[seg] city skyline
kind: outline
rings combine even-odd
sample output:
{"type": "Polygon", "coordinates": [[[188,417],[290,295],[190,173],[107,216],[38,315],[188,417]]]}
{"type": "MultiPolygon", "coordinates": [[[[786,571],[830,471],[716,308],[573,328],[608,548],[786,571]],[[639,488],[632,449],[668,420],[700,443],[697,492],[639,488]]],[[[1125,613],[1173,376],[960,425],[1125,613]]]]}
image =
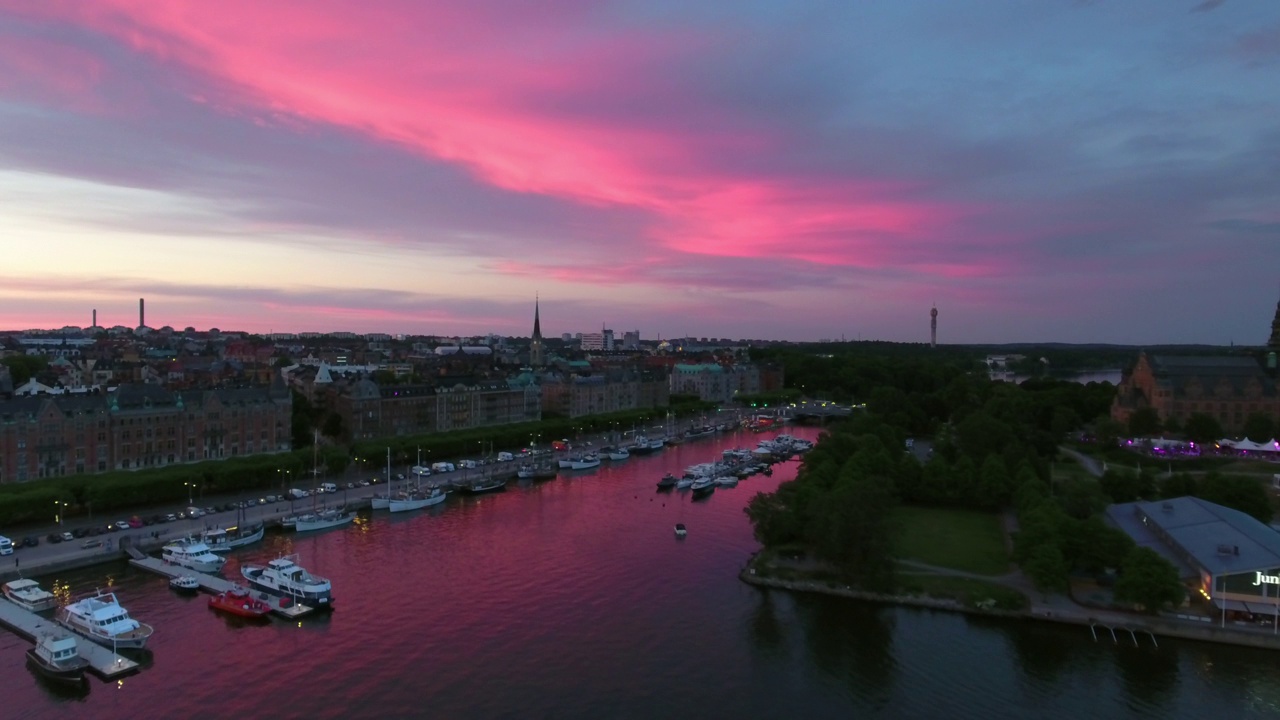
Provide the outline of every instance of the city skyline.
{"type": "Polygon", "coordinates": [[[548,337],[608,326],[650,338],[691,336],[808,340],[841,337],[929,343],[931,307],[938,307],[938,343],[1066,342],[1263,344],[1280,290],[1280,204],[1280,90],[1280,9],[1270,4],[1190,0],[1117,3],[799,5],[765,2],[738,7],[567,0],[501,9],[392,1],[372,10],[353,3],[22,3],[0,0],[0,209],[6,267],[0,270],[0,328],[86,326],[95,308],[100,326],[135,325],[138,297],[147,297],[147,324],[269,332],[340,331],[435,335],[529,334],[536,295],[548,337]]]}

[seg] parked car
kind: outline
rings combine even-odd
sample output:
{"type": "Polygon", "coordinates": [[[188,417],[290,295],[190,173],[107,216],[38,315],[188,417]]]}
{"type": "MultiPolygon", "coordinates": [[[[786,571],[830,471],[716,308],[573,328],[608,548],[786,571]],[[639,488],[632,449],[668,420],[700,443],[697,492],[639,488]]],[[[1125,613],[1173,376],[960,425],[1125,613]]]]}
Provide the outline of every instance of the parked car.
{"type": "Polygon", "coordinates": [[[126,523],[129,528],[137,529],[143,526],[143,522],[140,517],[135,516],[126,523]]]}
{"type": "Polygon", "coordinates": [[[81,527],[82,528],[76,528],[71,531],[74,538],[82,538],[90,534],[90,529],[81,527]]]}
{"type": "Polygon", "coordinates": [[[74,535],[70,532],[63,531],[60,535],[62,541],[66,542],[70,542],[75,539],[74,535]]]}
{"type": "Polygon", "coordinates": [[[46,538],[48,542],[52,544],[56,544],[62,541],[60,534],[56,533],[50,533],[46,538]]]}
{"type": "Polygon", "coordinates": [[[203,517],[205,515],[205,511],[200,508],[192,506],[186,509],[186,514],[188,517],[195,518],[203,517]]]}
{"type": "Polygon", "coordinates": [[[95,526],[88,528],[88,535],[93,536],[98,536],[103,534],[108,531],[100,526],[95,526]]]}
{"type": "Polygon", "coordinates": [[[88,549],[102,547],[103,545],[102,541],[95,538],[90,539],[86,540],[81,544],[82,549],[88,549]]]}
{"type": "Polygon", "coordinates": [[[359,482],[359,486],[363,487],[367,487],[371,484],[370,481],[366,480],[362,480],[359,482]]]}
{"type": "Polygon", "coordinates": [[[165,516],[165,522],[173,522],[178,519],[176,515],[172,513],[170,513],[165,516]]]}
{"type": "Polygon", "coordinates": [[[273,503],[277,502],[279,498],[275,495],[266,495],[265,502],[269,503],[273,503]]]}
{"type": "Polygon", "coordinates": [[[21,542],[21,547],[35,547],[39,545],[39,538],[36,536],[25,536],[21,542]]]}

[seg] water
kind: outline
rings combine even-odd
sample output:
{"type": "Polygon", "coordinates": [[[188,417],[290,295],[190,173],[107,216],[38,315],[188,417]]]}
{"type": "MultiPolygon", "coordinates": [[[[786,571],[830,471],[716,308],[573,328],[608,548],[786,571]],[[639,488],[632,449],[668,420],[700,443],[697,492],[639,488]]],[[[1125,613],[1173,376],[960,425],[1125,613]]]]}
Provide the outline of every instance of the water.
{"type": "MultiPolygon", "coordinates": [[[[696,441],[650,456],[490,496],[457,499],[412,517],[365,516],[354,526],[311,537],[269,536],[266,544],[234,555],[223,574],[238,577],[238,563],[298,551],[304,566],[333,578],[337,610],[330,616],[257,626],[223,618],[206,607],[206,596],[183,598],[170,593],[165,580],[117,564],[58,577],[80,592],[111,583],[133,615],[156,626],[149,668],[115,684],[91,679],[88,695],[67,698],[39,682],[24,665],[25,641],[0,631],[0,718],[272,717],[277,718],[630,718],[701,717],[779,718],[918,717],[1274,717],[1280,714],[1280,654],[1161,639],[1159,650],[1092,642],[1087,629],[969,618],[965,616],[758,590],[736,580],[737,571],[755,546],[742,507],[753,493],[794,475],[796,463],[779,464],[773,477],[756,476],[695,504],[684,494],[654,494],[653,484],[664,473],[713,458],[724,447],[752,444],[762,437],[749,434],[696,441]],[[672,537],[677,521],[690,527],[685,541],[672,537]]],[[[799,427],[793,434],[815,438],[816,431],[799,427]]]]}

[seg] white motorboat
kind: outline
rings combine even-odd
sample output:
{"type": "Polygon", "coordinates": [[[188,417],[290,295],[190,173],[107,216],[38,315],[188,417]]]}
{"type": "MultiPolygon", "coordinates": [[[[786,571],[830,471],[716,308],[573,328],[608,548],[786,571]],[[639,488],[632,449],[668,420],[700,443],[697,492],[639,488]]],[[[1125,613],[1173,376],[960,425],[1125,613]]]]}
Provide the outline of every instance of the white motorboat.
{"type": "Polygon", "coordinates": [[[57,603],[54,595],[40,587],[37,582],[29,579],[17,579],[4,584],[3,589],[4,596],[17,605],[31,612],[41,612],[54,609],[57,603]]]}
{"type": "Polygon", "coordinates": [[[180,593],[187,594],[196,594],[200,589],[200,584],[198,578],[193,575],[182,575],[171,578],[169,582],[170,588],[180,593]]]}
{"type": "Polygon", "coordinates": [[[688,487],[695,491],[710,487],[714,487],[716,483],[715,479],[711,477],[699,477],[694,479],[688,487]]]}
{"type": "Polygon", "coordinates": [[[204,542],[190,538],[186,538],[164,545],[162,558],[165,562],[188,568],[197,572],[216,573],[226,563],[226,559],[213,553],[204,542]]]}
{"type": "Polygon", "coordinates": [[[738,478],[731,475],[724,475],[726,476],[721,476],[715,479],[715,485],[723,487],[735,487],[738,483],[738,478]]]}
{"type": "Polygon", "coordinates": [[[630,452],[628,448],[624,447],[620,447],[616,448],[607,448],[601,451],[610,461],[619,461],[628,459],[630,456],[630,452]]]}
{"type": "Polygon", "coordinates": [[[241,573],[254,588],[279,596],[289,597],[297,602],[315,607],[328,607],[332,605],[331,584],[328,579],[313,575],[296,563],[297,555],[289,555],[269,561],[266,566],[246,565],[241,567],[241,573]]]}
{"type": "Polygon", "coordinates": [[[676,485],[676,489],[686,489],[690,488],[697,478],[686,475],[677,481],[676,485]]]}
{"type": "Polygon", "coordinates": [[[260,523],[250,527],[243,527],[234,526],[224,529],[205,530],[200,538],[212,553],[228,552],[232,549],[254,543],[263,539],[265,532],[265,525],[260,523]]]}
{"type": "Polygon", "coordinates": [[[60,633],[42,635],[34,648],[29,649],[26,654],[29,662],[44,676],[52,680],[74,683],[84,682],[84,671],[89,665],[88,661],[79,655],[77,642],[74,637],[60,633]]]}
{"type": "Polygon", "coordinates": [[[410,492],[401,497],[392,498],[388,506],[391,513],[410,511],[442,503],[447,499],[447,494],[441,489],[437,487],[429,490],[420,490],[410,492]]]}
{"type": "Polygon", "coordinates": [[[597,467],[601,464],[600,456],[592,452],[588,454],[572,458],[571,457],[569,469],[574,470],[582,470],[597,467]]]}
{"type": "Polygon", "coordinates": [[[330,509],[299,516],[293,528],[298,532],[306,532],[327,529],[349,524],[355,520],[355,513],[344,509],[330,509]]]}
{"type": "Polygon", "coordinates": [[[106,647],[142,649],[153,632],[152,626],[132,619],[118,601],[114,593],[101,593],[67,605],[59,610],[56,618],[59,623],[77,633],[106,647]]]}
{"type": "Polygon", "coordinates": [[[675,526],[675,535],[678,537],[684,537],[687,535],[687,531],[686,526],[682,523],[677,523],[675,526]]]}

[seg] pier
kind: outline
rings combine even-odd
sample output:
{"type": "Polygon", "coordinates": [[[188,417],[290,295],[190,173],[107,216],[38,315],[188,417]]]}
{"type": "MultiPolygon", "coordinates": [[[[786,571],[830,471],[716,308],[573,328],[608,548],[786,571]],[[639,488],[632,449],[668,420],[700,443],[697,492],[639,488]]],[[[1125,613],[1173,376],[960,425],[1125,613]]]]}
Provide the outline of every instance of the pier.
{"type": "Polygon", "coordinates": [[[79,655],[88,661],[90,670],[104,680],[110,680],[137,671],[140,667],[139,663],[122,656],[103,646],[91,641],[63,628],[53,621],[32,613],[5,599],[0,598],[0,623],[17,634],[35,642],[39,636],[51,632],[72,637],[76,640],[79,655]]]}
{"type": "MultiPolygon", "coordinates": [[[[171,579],[180,576],[188,575],[196,578],[200,585],[201,590],[213,594],[229,591],[238,584],[222,578],[204,573],[196,572],[180,566],[170,564],[159,559],[147,556],[131,547],[129,563],[136,567],[171,579]]],[[[289,619],[296,619],[310,614],[315,611],[314,607],[295,602],[288,606],[282,606],[280,597],[267,593],[258,592],[258,596],[271,607],[272,612],[289,619]]]]}

